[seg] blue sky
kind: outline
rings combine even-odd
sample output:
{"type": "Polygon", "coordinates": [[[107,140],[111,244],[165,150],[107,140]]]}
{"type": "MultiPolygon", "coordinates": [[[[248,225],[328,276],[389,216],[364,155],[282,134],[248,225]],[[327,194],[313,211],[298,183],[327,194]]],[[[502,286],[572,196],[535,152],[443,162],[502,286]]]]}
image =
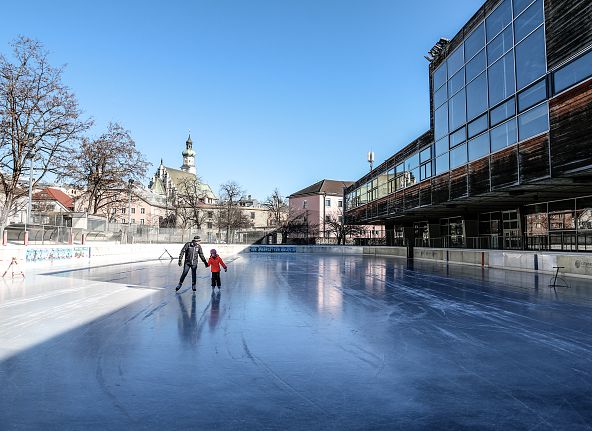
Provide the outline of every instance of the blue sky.
{"type": "Polygon", "coordinates": [[[150,177],[162,158],[167,166],[178,168],[189,128],[197,154],[198,175],[217,192],[220,184],[234,179],[250,194],[262,200],[276,187],[286,196],[323,178],[355,181],[368,170],[367,151],[374,150],[378,164],[429,128],[428,62],[422,57],[441,36],[451,38],[483,3],[475,0],[438,1],[352,0],[153,1],[53,1],[9,2],[3,5],[4,20],[0,30],[0,51],[7,53],[10,41],[20,34],[43,41],[53,65],[67,64],[63,81],[74,90],[85,113],[95,119],[94,136],[102,132],[109,121],[117,121],[130,130],[138,147],[152,164],[150,177]]]}

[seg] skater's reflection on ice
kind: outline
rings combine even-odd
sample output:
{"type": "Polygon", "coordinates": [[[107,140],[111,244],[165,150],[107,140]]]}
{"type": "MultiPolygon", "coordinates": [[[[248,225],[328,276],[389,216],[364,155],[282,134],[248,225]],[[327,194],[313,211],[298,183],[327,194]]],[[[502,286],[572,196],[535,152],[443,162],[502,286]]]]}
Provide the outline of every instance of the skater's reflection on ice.
{"type": "Polygon", "coordinates": [[[191,345],[195,345],[197,341],[197,331],[196,308],[196,296],[193,292],[191,299],[191,308],[190,315],[188,312],[181,295],[176,296],[179,304],[180,310],[178,321],[179,332],[182,340],[191,345]]]}
{"type": "Polygon", "coordinates": [[[210,329],[214,330],[219,322],[220,312],[220,299],[221,295],[220,291],[216,292],[212,291],[211,300],[210,312],[209,325],[210,329]]]}

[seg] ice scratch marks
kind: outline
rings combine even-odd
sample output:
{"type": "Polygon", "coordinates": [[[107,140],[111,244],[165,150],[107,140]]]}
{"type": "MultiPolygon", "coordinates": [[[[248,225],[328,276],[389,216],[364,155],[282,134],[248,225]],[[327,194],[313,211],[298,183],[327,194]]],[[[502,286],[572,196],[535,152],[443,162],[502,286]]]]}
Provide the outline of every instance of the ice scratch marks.
{"type": "Polygon", "coordinates": [[[150,317],[155,313],[157,312],[163,308],[168,304],[168,301],[162,301],[162,302],[147,313],[142,319],[143,320],[144,320],[150,317]]]}
{"type": "Polygon", "coordinates": [[[313,400],[297,389],[278,374],[266,363],[258,357],[252,353],[243,335],[242,338],[242,342],[243,350],[252,363],[265,372],[277,386],[287,391],[292,393],[309,405],[319,411],[319,412],[326,413],[325,409],[324,409],[313,400]]]}

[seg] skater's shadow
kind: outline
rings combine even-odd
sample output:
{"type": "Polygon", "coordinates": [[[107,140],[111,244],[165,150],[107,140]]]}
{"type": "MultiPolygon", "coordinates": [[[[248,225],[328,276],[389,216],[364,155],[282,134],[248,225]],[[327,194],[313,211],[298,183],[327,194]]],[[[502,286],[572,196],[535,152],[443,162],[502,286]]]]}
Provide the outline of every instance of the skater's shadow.
{"type": "Polygon", "coordinates": [[[188,344],[195,345],[197,341],[198,336],[196,314],[196,296],[193,292],[191,299],[191,309],[189,314],[180,294],[176,296],[179,304],[180,310],[181,311],[179,315],[178,324],[179,332],[182,339],[188,344]]]}
{"type": "Polygon", "coordinates": [[[216,327],[219,322],[220,314],[220,304],[221,292],[215,292],[217,293],[212,292],[211,299],[210,312],[209,325],[212,330],[216,327]]]}

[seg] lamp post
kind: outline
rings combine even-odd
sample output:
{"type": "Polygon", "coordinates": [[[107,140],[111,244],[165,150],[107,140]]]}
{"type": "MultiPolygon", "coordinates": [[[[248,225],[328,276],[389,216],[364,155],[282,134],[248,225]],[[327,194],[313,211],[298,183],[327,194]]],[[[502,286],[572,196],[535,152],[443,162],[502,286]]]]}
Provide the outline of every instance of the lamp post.
{"type": "Polygon", "coordinates": [[[27,224],[31,224],[32,200],[32,194],[33,172],[33,162],[36,155],[36,148],[34,142],[35,136],[32,132],[27,135],[27,142],[30,146],[30,148],[25,157],[25,158],[30,160],[29,184],[28,201],[26,218],[25,223],[25,233],[27,230],[27,224]]]}
{"type": "Polygon", "coordinates": [[[128,182],[129,197],[128,204],[128,226],[131,225],[131,205],[132,189],[134,181],[133,179],[129,179],[128,182]]]}
{"type": "Polygon", "coordinates": [[[131,227],[131,206],[132,188],[134,181],[133,179],[129,179],[128,182],[129,197],[128,204],[128,242],[129,244],[129,239],[131,227]]]}

